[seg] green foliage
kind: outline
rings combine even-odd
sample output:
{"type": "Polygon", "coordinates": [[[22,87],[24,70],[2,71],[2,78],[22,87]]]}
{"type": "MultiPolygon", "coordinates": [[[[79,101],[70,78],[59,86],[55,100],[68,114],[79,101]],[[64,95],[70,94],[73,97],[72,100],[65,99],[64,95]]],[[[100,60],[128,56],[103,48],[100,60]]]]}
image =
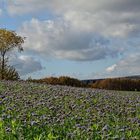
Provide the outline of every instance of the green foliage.
{"type": "Polygon", "coordinates": [[[140,129],[139,125],[140,113],[139,102],[140,96],[139,92],[125,92],[109,91],[89,89],[79,88],[75,88],[60,86],[54,86],[27,82],[11,81],[1,81],[0,85],[2,85],[3,90],[0,94],[0,140],[108,140],[122,139],[131,140],[140,140],[140,129]]]}
{"type": "Polygon", "coordinates": [[[5,90],[6,86],[2,84],[0,84],[0,92],[3,92],[5,90]]]}
{"type": "Polygon", "coordinates": [[[2,87],[6,87],[0,94],[0,140],[62,140],[107,140],[122,139],[131,140],[131,139],[140,140],[139,114],[140,116],[139,100],[140,94],[135,92],[119,92],[88,89],[79,88],[75,88],[60,86],[55,86],[25,82],[9,81],[2,81],[0,84],[2,87]]]}

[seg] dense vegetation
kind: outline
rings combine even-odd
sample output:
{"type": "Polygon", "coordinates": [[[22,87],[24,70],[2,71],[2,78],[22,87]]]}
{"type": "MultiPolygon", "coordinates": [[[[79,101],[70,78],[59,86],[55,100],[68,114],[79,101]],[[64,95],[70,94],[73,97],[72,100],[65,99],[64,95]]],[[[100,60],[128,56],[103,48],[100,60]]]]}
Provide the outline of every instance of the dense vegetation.
{"type": "MultiPolygon", "coordinates": [[[[1,69],[1,67],[0,67],[0,81],[2,78],[3,77],[3,79],[5,79],[5,80],[19,80],[20,79],[20,77],[17,71],[15,70],[15,68],[11,66],[6,65],[4,66],[4,70],[1,69]],[[3,76],[2,75],[3,74],[3,76]],[[2,72],[3,71],[3,72],[2,72]]],[[[0,64],[0,66],[2,65],[0,64]]]]}
{"type": "Polygon", "coordinates": [[[1,79],[4,80],[2,79],[8,80],[6,79],[13,80],[17,80],[19,79],[19,75],[18,73],[12,65],[11,67],[8,63],[10,54],[12,54],[11,52],[16,49],[18,49],[19,52],[23,51],[23,49],[22,45],[24,42],[24,38],[18,35],[17,34],[16,32],[7,30],[8,29],[0,29],[0,81],[1,79]]]}
{"type": "Polygon", "coordinates": [[[54,85],[64,85],[78,87],[84,87],[93,88],[102,89],[113,90],[117,90],[134,91],[140,91],[140,80],[138,79],[119,78],[106,79],[100,80],[94,80],[93,79],[94,83],[88,83],[81,81],[77,79],[66,76],[62,76],[58,78],[56,77],[51,77],[40,79],[36,80],[38,79],[33,79],[29,78],[27,81],[39,83],[44,83],[54,85]]]}
{"type": "Polygon", "coordinates": [[[133,80],[125,78],[116,78],[112,79],[108,79],[97,81],[93,84],[91,86],[95,88],[105,89],[112,90],[119,90],[134,91],[140,91],[140,80],[135,80],[135,79],[133,80]]]}
{"type": "Polygon", "coordinates": [[[91,89],[83,88],[77,88],[57,85],[53,86],[45,84],[32,83],[28,82],[16,82],[4,81],[0,83],[0,140],[25,140],[72,140],[112,140],[140,140],[140,94],[137,92],[123,92],[100,90],[91,89]]]}
{"type": "Polygon", "coordinates": [[[38,79],[33,79],[29,78],[27,81],[39,83],[44,83],[54,85],[64,85],[78,87],[83,87],[87,86],[87,85],[83,83],[79,80],[75,78],[73,78],[66,76],[62,76],[58,78],[56,77],[51,77],[40,79],[36,80],[38,79]]]}

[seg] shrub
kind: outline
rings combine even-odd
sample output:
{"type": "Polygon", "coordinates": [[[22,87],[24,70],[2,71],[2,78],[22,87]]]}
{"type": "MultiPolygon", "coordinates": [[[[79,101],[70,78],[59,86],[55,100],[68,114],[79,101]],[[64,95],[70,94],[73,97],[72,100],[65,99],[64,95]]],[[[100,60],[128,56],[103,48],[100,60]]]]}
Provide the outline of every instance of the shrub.
{"type": "Polygon", "coordinates": [[[80,80],[73,78],[65,76],[61,76],[60,78],[59,76],[59,81],[61,85],[65,85],[72,86],[80,87],[83,86],[82,82],[80,80]]]}
{"type": "Polygon", "coordinates": [[[40,83],[43,83],[55,85],[63,85],[72,86],[79,87],[83,87],[87,86],[80,81],[80,80],[66,76],[62,76],[58,78],[56,77],[51,77],[40,79],[36,80],[38,79],[34,80],[36,79],[28,79],[28,81],[40,83]]]}
{"type": "Polygon", "coordinates": [[[2,71],[0,67],[0,79],[3,80],[1,79],[10,80],[16,80],[20,79],[18,72],[16,71],[14,67],[6,65],[5,65],[3,73],[3,79],[2,76],[1,70],[2,71]]]}

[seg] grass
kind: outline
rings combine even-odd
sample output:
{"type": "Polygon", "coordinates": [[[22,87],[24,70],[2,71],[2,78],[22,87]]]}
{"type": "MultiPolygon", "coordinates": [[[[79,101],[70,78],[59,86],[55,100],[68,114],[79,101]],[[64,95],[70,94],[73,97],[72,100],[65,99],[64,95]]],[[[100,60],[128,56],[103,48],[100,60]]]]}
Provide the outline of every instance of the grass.
{"type": "Polygon", "coordinates": [[[5,81],[0,83],[0,140],[72,140],[117,140],[121,139],[140,140],[140,92],[135,92],[112,91],[77,88],[61,86],[55,86],[39,84],[23,82],[15,82],[5,81]]]}

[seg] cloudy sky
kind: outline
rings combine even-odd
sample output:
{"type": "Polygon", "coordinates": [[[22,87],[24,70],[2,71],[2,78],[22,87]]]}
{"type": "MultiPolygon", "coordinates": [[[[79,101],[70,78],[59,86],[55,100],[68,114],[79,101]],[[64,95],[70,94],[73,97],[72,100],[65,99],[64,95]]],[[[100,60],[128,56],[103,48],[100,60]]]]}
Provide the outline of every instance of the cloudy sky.
{"type": "Polygon", "coordinates": [[[22,78],[26,78],[30,76],[34,78],[39,78],[49,76],[55,76],[66,75],[82,79],[120,76],[135,75],[140,74],[140,0],[0,0],[0,28],[5,28],[10,30],[14,30],[20,35],[26,37],[26,40],[23,46],[24,48],[24,52],[20,54],[13,52],[10,63],[17,68],[22,78]]]}

